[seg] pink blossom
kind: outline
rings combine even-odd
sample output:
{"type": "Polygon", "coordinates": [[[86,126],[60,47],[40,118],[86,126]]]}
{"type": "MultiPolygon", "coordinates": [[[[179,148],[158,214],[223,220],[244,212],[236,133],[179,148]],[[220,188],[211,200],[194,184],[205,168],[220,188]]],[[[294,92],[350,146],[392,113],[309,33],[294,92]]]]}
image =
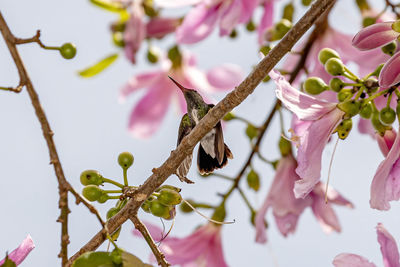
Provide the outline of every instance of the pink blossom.
{"type": "Polygon", "coordinates": [[[265,0],[264,3],[264,11],[260,22],[257,28],[258,38],[258,42],[260,46],[264,44],[265,38],[265,34],[268,29],[272,27],[273,23],[274,5],[275,0],[265,0]]]}
{"type": "MultiPolygon", "coordinates": [[[[381,223],[378,223],[377,228],[377,232],[378,240],[383,258],[383,262],[385,267],[400,267],[398,248],[396,242],[393,237],[384,227],[381,223]]],[[[336,267],[375,267],[376,265],[372,263],[365,258],[361,256],[355,254],[345,253],[337,255],[333,261],[333,265],[336,267]]]]}
{"type": "Polygon", "coordinates": [[[248,22],[253,12],[257,5],[259,0],[204,0],[189,11],[189,12],[185,17],[182,23],[178,28],[176,34],[178,43],[183,44],[190,44],[198,42],[204,39],[213,31],[214,27],[218,24],[220,31],[220,36],[229,35],[236,26],[240,23],[244,23],[248,22]]]}
{"type": "Polygon", "coordinates": [[[306,207],[310,206],[314,214],[324,231],[329,232],[333,230],[340,232],[341,228],[339,222],[331,204],[347,206],[353,208],[352,204],[333,189],[329,187],[327,193],[328,203],[325,203],[325,185],[319,181],[309,195],[304,198],[296,198],[294,194],[293,189],[295,182],[301,180],[296,171],[297,163],[291,154],[279,160],[274,179],[262,206],[257,213],[255,220],[256,232],[256,242],[263,243],[267,241],[264,219],[269,208],[273,208],[273,214],[278,228],[282,235],[286,237],[289,233],[293,233],[296,229],[297,223],[300,216],[306,207]]]}
{"type": "Polygon", "coordinates": [[[302,128],[301,136],[297,136],[296,141],[298,141],[298,156],[297,154],[298,165],[296,172],[302,179],[297,181],[294,188],[295,196],[304,198],[313,188],[319,181],[321,169],[321,158],[323,150],[330,137],[342,119],[345,113],[336,107],[336,103],[329,102],[317,99],[312,96],[303,93],[293,87],[286,81],[284,77],[275,71],[271,71],[268,75],[273,79],[277,86],[276,95],[288,109],[294,113],[301,121],[311,121],[302,128]]]}
{"type": "Polygon", "coordinates": [[[397,136],[396,132],[393,129],[385,131],[384,136],[379,135],[381,134],[376,133],[376,137],[378,144],[379,147],[384,156],[386,157],[392,147],[397,136]]]}
{"type": "MultiPolygon", "coordinates": [[[[164,239],[162,239],[162,230],[156,226],[146,223],[146,225],[151,235],[156,242],[161,240],[161,244],[159,247],[166,257],[166,260],[173,265],[180,265],[184,267],[198,266],[217,267],[226,267],[228,266],[224,258],[221,240],[221,226],[218,226],[212,223],[209,223],[198,228],[194,232],[188,236],[183,238],[170,237],[168,236],[164,239]]],[[[134,234],[138,236],[142,235],[135,229],[134,234]]]]}
{"type": "MultiPolygon", "coordinates": [[[[400,136],[398,133],[395,138],[394,142],[389,151],[385,159],[379,165],[371,184],[371,190],[370,207],[381,210],[386,210],[390,209],[389,201],[395,200],[399,200],[400,196],[400,136]]],[[[385,145],[389,146],[393,142],[391,137],[387,142],[385,139],[385,145]]]]}
{"type": "Polygon", "coordinates": [[[126,25],[126,28],[124,32],[124,41],[125,45],[124,49],[126,57],[133,63],[136,63],[136,57],[135,59],[136,54],[139,49],[142,42],[146,36],[146,28],[144,22],[144,12],[142,7],[138,1],[133,1],[130,17],[126,25]]]}
{"type": "Polygon", "coordinates": [[[147,92],[139,101],[131,113],[128,126],[129,130],[135,137],[142,138],[149,137],[156,132],[168,110],[171,100],[175,100],[179,104],[182,114],[186,112],[186,103],[182,95],[176,87],[170,80],[168,76],[172,77],[186,87],[198,90],[200,94],[204,95],[221,90],[228,90],[233,88],[240,83],[242,75],[240,68],[235,65],[229,64],[223,64],[212,69],[205,73],[196,67],[196,61],[194,56],[184,52],[181,66],[177,67],[173,67],[169,59],[161,59],[161,69],[143,73],[133,76],[127,84],[121,89],[120,100],[124,100],[129,95],[143,88],[148,88],[147,92]]]}
{"type": "MultiPolygon", "coordinates": [[[[28,255],[35,247],[35,246],[32,239],[30,235],[28,235],[19,246],[19,247],[14,250],[10,253],[8,254],[8,258],[14,262],[17,266],[23,262],[24,260],[28,255]]],[[[4,259],[0,261],[0,265],[2,265],[5,261],[5,257],[4,259]]]]}
{"type": "Polygon", "coordinates": [[[173,18],[155,17],[150,20],[146,25],[146,37],[149,38],[162,38],[166,35],[175,31],[180,22],[181,21],[177,18],[173,18]]]}

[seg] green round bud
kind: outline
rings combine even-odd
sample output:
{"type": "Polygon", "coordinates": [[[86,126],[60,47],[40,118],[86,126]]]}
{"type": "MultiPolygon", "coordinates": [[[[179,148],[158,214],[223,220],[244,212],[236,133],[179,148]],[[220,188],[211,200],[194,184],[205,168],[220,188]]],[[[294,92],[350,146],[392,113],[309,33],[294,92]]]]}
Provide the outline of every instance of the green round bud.
{"type": "Polygon", "coordinates": [[[67,59],[71,59],[75,57],[77,51],[75,45],[71,43],[66,43],[61,46],[59,51],[63,58],[67,59]]]}
{"type": "Polygon", "coordinates": [[[87,199],[92,202],[98,200],[101,196],[103,193],[103,191],[96,185],[89,185],[85,187],[84,187],[82,191],[82,195],[87,199]]]}
{"type": "Polygon", "coordinates": [[[338,137],[343,140],[346,139],[350,132],[352,128],[352,120],[350,119],[345,119],[337,126],[336,130],[338,134],[338,137]]]}
{"type": "Polygon", "coordinates": [[[363,28],[364,27],[366,27],[372,25],[376,23],[376,18],[374,17],[364,17],[362,21],[363,28]]]}
{"type": "Polygon", "coordinates": [[[347,115],[351,117],[356,115],[359,113],[361,104],[359,101],[353,100],[348,100],[338,104],[337,107],[346,113],[346,115],[347,115]]]}
{"type": "Polygon", "coordinates": [[[397,47],[397,43],[394,41],[386,45],[381,48],[382,52],[391,56],[393,56],[396,51],[397,47]]]}
{"type": "Polygon", "coordinates": [[[307,78],[303,85],[304,90],[308,93],[312,95],[316,95],[321,93],[324,91],[329,89],[329,88],[321,78],[317,77],[309,77],[311,78],[307,78]]]}
{"type": "Polygon", "coordinates": [[[247,183],[249,187],[250,188],[257,192],[259,190],[260,186],[260,179],[258,173],[251,169],[247,176],[247,183]]]}
{"type": "Polygon", "coordinates": [[[134,159],[133,155],[129,152],[123,152],[119,154],[118,158],[118,162],[120,166],[124,169],[127,169],[133,165],[134,159]]]}
{"type": "Polygon", "coordinates": [[[80,181],[82,185],[101,185],[103,182],[103,178],[101,174],[98,171],[94,170],[86,170],[82,172],[80,176],[80,181]]]}
{"type": "Polygon", "coordinates": [[[266,46],[262,46],[259,51],[265,56],[272,50],[272,47],[269,45],[264,45],[266,46]]]}
{"type": "Polygon", "coordinates": [[[395,20],[397,21],[393,22],[392,27],[393,30],[399,33],[400,33],[400,20],[395,20]]]}
{"type": "Polygon", "coordinates": [[[166,189],[162,189],[159,193],[160,193],[157,198],[160,203],[167,206],[174,206],[180,204],[182,200],[182,198],[181,196],[177,191],[165,188],[166,189]]]}
{"type": "Polygon", "coordinates": [[[150,205],[151,201],[146,200],[141,206],[141,207],[145,212],[149,213],[151,212],[150,209],[150,205]]]}
{"type": "Polygon", "coordinates": [[[313,0],[302,0],[301,2],[303,6],[309,6],[313,0]]]}
{"type": "Polygon", "coordinates": [[[340,79],[336,77],[334,78],[332,78],[329,83],[329,87],[332,91],[336,92],[340,92],[343,88],[344,86],[344,82],[340,79]]]}
{"type": "Polygon", "coordinates": [[[181,66],[182,64],[182,56],[177,45],[174,46],[168,50],[168,59],[172,62],[172,66],[173,68],[177,68],[181,66]]]}
{"type": "Polygon", "coordinates": [[[212,216],[212,219],[219,222],[223,222],[224,221],[226,216],[226,212],[225,208],[224,203],[223,204],[217,207],[214,212],[212,216]]]}
{"type": "MultiPolygon", "coordinates": [[[[185,213],[189,213],[194,211],[193,210],[186,202],[182,202],[180,206],[180,210],[185,213]]],[[[195,202],[192,200],[185,200],[188,202],[194,207],[195,207],[195,202]]]]}
{"type": "Polygon", "coordinates": [[[256,137],[257,137],[258,133],[258,129],[253,125],[252,124],[248,124],[247,128],[246,129],[246,134],[250,140],[251,140],[256,137]]]}
{"type": "Polygon", "coordinates": [[[114,32],[112,35],[112,39],[114,44],[118,47],[124,47],[125,45],[123,36],[123,32],[121,32],[117,31],[119,32],[114,32]]]}
{"type": "Polygon", "coordinates": [[[155,190],[157,191],[155,192],[159,192],[163,189],[169,189],[179,193],[180,191],[181,193],[181,188],[176,187],[171,185],[163,185],[155,190]]]}
{"type": "Polygon", "coordinates": [[[372,115],[373,107],[371,102],[368,102],[368,103],[361,106],[360,112],[360,116],[365,119],[370,119],[372,115]]]}
{"type": "Polygon", "coordinates": [[[340,59],[340,55],[334,50],[330,48],[325,48],[321,49],[318,55],[318,58],[320,62],[324,65],[329,59],[334,58],[340,59]]]}
{"type": "Polygon", "coordinates": [[[103,192],[101,196],[97,199],[97,202],[103,204],[101,203],[105,203],[109,198],[108,194],[104,192],[103,192]]]}
{"type": "Polygon", "coordinates": [[[343,75],[345,71],[345,68],[341,60],[337,58],[331,58],[327,60],[325,64],[325,68],[326,72],[334,76],[343,75]]]}
{"type": "Polygon", "coordinates": [[[114,216],[115,215],[119,212],[119,209],[115,207],[113,207],[109,209],[106,215],[107,220],[114,216]]]}
{"type": "Polygon", "coordinates": [[[118,265],[122,264],[123,261],[122,256],[122,250],[120,249],[115,249],[111,252],[110,256],[112,257],[113,264],[114,263],[118,265]]]}
{"type": "Polygon", "coordinates": [[[169,215],[169,207],[166,206],[160,203],[159,201],[155,200],[150,202],[150,211],[154,216],[161,217],[168,217],[169,215]]]}
{"type": "Polygon", "coordinates": [[[384,65],[384,63],[381,64],[376,68],[372,74],[374,76],[379,77],[381,71],[384,65]]]}
{"type": "Polygon", "coordinates": [[[229,121],[235,118],[235,116],[232,112],[228,112],[224,117],[223,120],[225,121],[229,121]]]}
{"type": "Polygon", "coordinates": [[[372,113],[371,122],[376,131],[383,136],[385,132],[387,129],[387,127],[381,123],[380,118],[380,112],[376,110],[372,113]]]}
{"type": "Polygon", "coordinates": [[[146,57],[147,55],[147,60],[151,63],[153,64],[158,62],[158,57],[156,53],[155,53],[150,49],[148,49],[147,53],[146,57]]]}
{"type": "Polygon", "coordinates": [[[338,101],[341,102],[345,101],[347,99],[353,95],[353,93],[351,89],[342,89],[337,95],[338,101]]]}
{"type": "Polygon", "coordinates": [[[247,31],[252,32],[256,29],[256,26],[252,20],[250,20],[246,25],[246,27],[247,31]]]}
{"type": "Polygon", "coordinates": [[[287,32],[292,28],[292,22],[287,19],[282,18],[277,24],[275,24],[273,35],[272,38],[274,41],[277,40],[282,39],[287,32]]]}
{"type": "Polygon", "coordinates": [[[291,146],[291,142],[286,139],[282,137],[281,137],[279,141],[279,149],[281,153],[282,157],[284,157],[290,154],[291,154],[292,150],[291,146]]]}
{"type": "Polygon", "coordinates": [[[283,18],[289,20],[289,21],[293,21],[294,7],[294,6],[291,1],[289,4],[288,2],[288,4],[284,6],[283,14],[283,18]]]}
{"type": "Polygon", "coordinates": [[[233,29],[230,34],[229,36],[231,39],[235,39],[238,35],[238,33],[236,29],[233,29]]]}
{"type": "Polygon", "coordinates": [[[379,118],[381,123],[386,126],[389,126],[395,121],[396,117],[396,113],[393,109],[389,107],[384,107],[379,113],[379,118]]]}

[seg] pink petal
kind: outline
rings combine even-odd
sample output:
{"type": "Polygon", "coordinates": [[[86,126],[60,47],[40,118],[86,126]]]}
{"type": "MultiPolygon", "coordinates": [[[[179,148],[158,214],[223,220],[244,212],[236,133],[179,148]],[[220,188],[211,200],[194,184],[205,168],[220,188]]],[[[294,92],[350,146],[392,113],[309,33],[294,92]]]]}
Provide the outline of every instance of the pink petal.
{"type": "Polygon", "coordinates": [[[214,236],[214,238],[210,240],[208,249],[206,251],[204,257],[204,263],[206,264],[201,264],[197,259],[196,263],[198,263],[192,267],[194,267],[198,266],[217,267],[228,267],[227,263],[225,262],[223,250],[221,241],[221,237],[220,234],[214,236]]]}
{"type": "MultiPolygon", "coordinates": [[[[30,235],[28,235],[19,246],[19,247],[14,250],[10,253],[8,255],[9,259],[11,259],[17,266],[23,262],[24,260],[28,255],[35,247],[35,246],[32,239],[30,235]]],[[[2,265],[4,263],[5,259],[4,258],[1,262],[0,260],[0,265],[2,265]]]]}
{"type": "Polygon", "coordinates": [[[336,256],[333,261],[333,265],[336,267],[376,267],[376,265],[370,262],[365,258],[355,254],[343,253],[336,256]]]}
{"type": "Polygon", "coordinates": [[[384,210],[390,209],[389,201],[394,200],[398,200],[400,196],[400,164],[399,160],[400,152],[400,138],[398,133],[393,145],[386,158],[379,165],[375,175],[371,184],[371,191],[370,206],[375,209],[384,210]]]}
{"type": "Polygon", "coordinates": [[[302,179],[296,182],[294,189],[295,196],[304,198],[313,188],[320,178],[321,166],[321,159],[323,150],[329,139],[332,133],[340,122],[344,114],[344,112],[336,108],[318,120],[314,121],[309,127],[306,132],[301,138],[297,156],[298,166],[296,170],[297,173],[302,179]]]}
{"type": "Polygon", "coordinates": [[[381,250],[383,258],[384,266],[387,267],[399,267],[400,265],[398,248],[396,242],[393,237],[384,227],[381,223],[378,223],[377,229],[378,241],[381,247],[381,250]]]}
{"type": "Polygon", "coordinates": [[[134,76],[129,80],[127,84],[123,86],[120,92],[119,100],[120,102],[124,102],[127,96],[132,93],[138,90],[138,89],[145,88],[153,84],[157,83],[157,79],[158,79],[164,75],[165,75],[165,73],[160,71],[153,71],[155,72],[150,72],[141,74],[134,76]]]}
{"type": "Polygon", "coordinates": [[[385,131],[383,138],[379,133],[376,133],[376,139],[378,143],[380,149],[384,156],[386,157],[393,145],[397,135],[395,131],[393,129],[385,131]]]}
{"type": "Polygon", "coordinates": [[[358,129],[360,133],[369,135],[371,138],[375,139],[376,135],[375,130],[370,120],[364,119],[360,117],[358,125],[358,129]]]}
{"type": "Polygon", "coordinates": [[[131,114],[129,121],[129,130],[135,137],[140,138],[147,138],[153,134],[157,130],[161,123],[168,109],[171,96],[173,90],[172,85],[165,76],[164,79],[160,79],[159,82],[149,89],[147,93],[139,102],[136,106],[131,114]]]}
{"type": "Polygon", "coordinates": [[[305,94],[296,89],[290,85],[282,75],[275,71],[271,71],[269,74],[274,81],[277,86],[276,95],[289,110],[296,114],[297,117],[302,120],[317,120],[326,114],[336,109],[336,103],[331,103],[324,101],[319,100],[311,96],[305,94]]]}
{"type": "Polygon", "coordinates": [[[381,87],[388,88],[400,82],[400,52],[398,52],[390,58],[385,64],[381,71],[380,75],[379,76],[379,84],[381,87]]]}
{"type": "Polygon", "coordinates": [[[219,23],[220,31],[220,36],[222,36],[229,35],[235,27],[239,21],[241,14],[242,7],[241,6],[241,0],[232,0],[232,1],[223,13],[222,12],[221,18],[219,23]]]}
{"type": "Polygon", "coordinates": [[[183,7],[200,3],[203,0],[154,0],[154,2],[156,5],[156,6],[164,8],[174,8],[183,7]]]}
{"type": "Polygon", "coordinates": [[[341,229],[340,224],[331,204],[328,201],[328,204],[325,203],[325,200],[323,195],[313,194],[312,197],[313,199],[312,210],[319,223],[320,223],[324,231],[329,233],[333,230],[340,233],[341,229]]]}
{"type": "Polygon", "coordinates": [[[202,40],[208,36],[212,31],[217,21],[218,17],[218,6],[207,7],[205,4],[201,3],[192,9],[185,17],[181,25],[177,28],[176,33],[177,42],[181,44],[190,44],[198,42],[202,40]]]}
{"type": "Polygon", "coordinates": [[[286,238],[289,233],[294,233],[296,229],[297,224],[299,217],[299,215],[293,214],[288,214],[284,216],[278,216],[274,214],[275,220],[278,228],[282,235],[286,238]]]}
{"type": "Polygon", "coordinates": [[[242,69],[238,65],[225,63],[227,64],[220,65],[209,70],[206,75],[209,83],[218,90],[231,90],[235,88],[235,86],[239,85],[242,80],[243,76],[242,69]]]}
{"type": "Polygon", "coordinates": [[[124,32],[124,41],[125,45],[124,49],[126,57],[133,63],[136,63],[136,57],[135,59],[136,54],[140,47],[142,42],[146,36],[146,32],[145,25],[143,19],[144,15],[142,7],[135,2],[133,6],[131,17],[126,25],[126,28],[124,32]]]}
{"type": "Polygon", "coordinates": [[[161,38],[170,33],[174,32],[177,27],[180,23],[180,20],[176,18],[165,18],[155,17],[150,20],[146,25],[146,37],[149,38],[161,38]]]}
{"type": "Polygon", "coordinates": [[[270,207],[270,204],[268,200],[268,195],[261,208],[257,211],[255,219],[256,237],[256,242],[259,243],[266,243],[267,241],[266,230],[265,221],[265,217],[269,207],[270,207]]]}
{"type": "Polygon", "coordinates": [[[241,14],[239,22],[242,23],[247,23],[250,19],[253,14],[254,11],[259,3],[259,0],[241,0],[241,5],[242,7],[241,14]]]}
{"type": "Polygon", "coordinates": [[[265,31],[273,25],[274,2],[274,0],[266,0],[264,3],[264,12],[261,19],[260,24],[259,24],[257,29],[258,35],[258,42],[260,46],[264,43],[264,35],[265,31]]]}
{"type": "Polygon", "coordinates": [[[384,45],[396,39],[399,35],[399,33],[395,32],[392,28],[393,21],[388,21],[390,22],[377,23],[369,26],[363,29],[357,33],[354,37],[352,41],[353,46],[354,46],[360,50],[368,50],[376,48],[384,45]]]}

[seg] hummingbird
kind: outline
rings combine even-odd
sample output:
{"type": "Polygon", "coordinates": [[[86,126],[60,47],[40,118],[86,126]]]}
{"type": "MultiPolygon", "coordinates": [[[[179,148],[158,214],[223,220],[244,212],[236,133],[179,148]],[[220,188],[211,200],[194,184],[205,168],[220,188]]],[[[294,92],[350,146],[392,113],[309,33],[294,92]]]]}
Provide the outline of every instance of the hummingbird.
{"type": "MultiPolygon", "coordinates": [[[[232,159],[233,157],[232,153],[229,148],[224,142],[221,122],[219,121],[210,132],[207,133],[200,141],[198,150],[197,163],[198,169],[201,175],[212,173],[215,169],[219,169],[223,167],[227,164],[228,159],[232,159]]],[[[187,113],[183,115],[179,127],[177,145],[178,146],[184,137],[190,133],[191,131],[208,112],[215,105],[211,104],[207,104],[196,90],[185,88],[171,77],[169,77],[178,87],[182,92],[185,98],[187,105],[187,113]]],[[[189,156],[187,156],[178,168],[176,172],[177,175],[181,181],[189,183],[194,183],[186,177],[191,165],[193,154],[192,152],[189,156]]]]}

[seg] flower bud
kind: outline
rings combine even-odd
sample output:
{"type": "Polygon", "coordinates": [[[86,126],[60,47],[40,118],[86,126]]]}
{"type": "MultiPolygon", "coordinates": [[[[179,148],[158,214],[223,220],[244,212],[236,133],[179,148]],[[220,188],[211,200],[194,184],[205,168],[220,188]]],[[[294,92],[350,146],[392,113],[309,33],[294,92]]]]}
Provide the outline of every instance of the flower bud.
{"type": "Polygon", "coordinates": [[[108,194],[103,191],[101,195],[97,200],[98,203],[102,203],[101,204],[106,202],[109,198],[108,194]]]}
{"type": "Polygon", "coordinates": [[[246,25],[246,27],[247,31],[252,32],[256,29],[256,26],[252,20],[250,20],[246,25]]]}
{"type": "Polygon", "coordinates": [[[292,25],[292,24],[289,20],[285,19],[281,19],[280,21],[276,23],[272,34],[272,38],[271,41],[274,41],[282,39],[287,32],[291,29],[292,25]]]}
{"type": "Polygon", "coordinates": [[[103,183],[103,178],[101,174],[98,171],[94,170],[86,170],[82,172],[80,176],[80,181],[82,185],[99,185],[103,183]]]}
{"type": "Polygon", "coordinates": [[[337,95],[337,97],[339,101],[339,102],[343,102],[344,101],[353,95],[352,90],[350,89],[342,89],[337,95]]]}
{"type": "Polygon", "coordinates": [[[371,118],[372,113],[373,109],[372,103],[370,102],[367,103],[361,106],[360,112],[360,116],[365,119],[367,119],[371,118]]]}
{"type": "Polygon", "coordinates": [[[150,210],[150,201],[146,200],[141,206],[141,207],[143,210],[144,211],[147,213],[148,213],[152,212],[150,210]]]}
{"type": "Polygon", "coordinates": [[[223,202],[222,205],[218,206],[215,210],[212,216],[212,219],[219,222],[223,222],[224,221],[226,216],[226,212],[225,207],[223,202]]]}
{"type": "Polygon", "coordinates": [[[92,202],[98,200],[101,196],[103,193],[103,191],[96,185],[89,185],[85,187],[84,187],[82,191],[82,195],[87,199],[92,202]]]}
{"type": "Polygon", "coordinates": [[[157,189],[156,188],[156,192],[160,192],[163,189],[169,189],[179,193],[180,191],[181,193],[181,188],[176,187],[171,185],[163,185],[157,189]]]}
{"type": "Polygon", "coordinates": [[[316,95],[321,93],[324,91],[329,89],[329,88],[321,78],[317,77],[309,77],[311,78],[307,78],[303,85],[304,90],[308,93],[312,95],[316,95]]]}
{"type": "Polygon", "coordinates": [[[331,58],[327,60],[325,64],[325,68],[326,72],[334,76],[343,75],[345,71],[345,70],[344,66],[341,60],[337,58],[331,58]]]}
{"type": "Polygon", "coordinates": [[[320,62],[324,65],[325,65],[327,61],[331,58],[335,58],[340,59],[340,57],[338,53],[334,50],[330,48],[324,48],[322,49],[321,49],[318,55],[318,58],[320,62]]]}
{"type": "Polygon", "coordinates": [[[169,189],[165,188],[166,189],[162,189],[159,193],[160,193],[157,198],[160,203],[167,206],[172,206],[180,204],[182,200],[182,198],[180,194],[174,190],[169,189]]]}
{"type": "Polygon", "coordinates": [[[66,43],[61,46],[59,51],[63,58],[67,59],[71,59],[75,57],[77,51],[75,45],[71,43],[66,43]]]}
{"type": "Polygon", "coordinates": [[[362,24],[364,28],[371,25],[376,23],[376,18],[374,17],[364,17],[362,21],[362,24]]]}
{"type": "Polygon", "coordinates": [[[305,6],[309,6],[313,0],[301,0],[302,5],[305,6]]]}
{"type": "Polygon", "coordinates": [[[236,29],[233,29],[229,35],[229,38],[234,39],[238,36],[238,33],[236,29]]]}
{"type": "MultiPolygon", "coordinates": [[[[186,202],[182,202],[180,206],[180,210],[185,213],[189,213],[194,211],[193,210],[186,202]]],[[[195,202],[192,200],[185,200],[188,202],[194,207],[195,207],[195,202]]]]}
{"type": "Polygon", "coordinates": [[[283,157],[287,156],[287,155],[291,154],[291,143],[286,139],[282,137],[281,137],[279,141],[279,149],[282,156],[283,157]]]}
{"type": "Polygon", "coordinates": [[[182,64],[182,56],[179,50],[178,46],[174,45],[171,49],[168,50],[168,59],[172,62],[172,66],[173,68],[177,68],[181,66],[182,64]]]}
{"type": "Polygon", "coordinates": [[[338,104],[337,107],[346,113],[346,115],[350,116],[350,117],[354,116],[358,114],[360,110],[360,102],[359,102],[355,100],[348,100],[338,104]]]}
{"type": "Polygon", "coordinates": [[[393,41],[386,45],[381,48],[382,52],[388,55],[393,56],[396,51],[397,47],[397,45],[395,41],[393,41]]]}
{"type": "Polygon", "coordinates": [[[336,77],[330,80],[329,85],[330,89],[335,92],[340,92],[342,88],[343,90],[344,84],[344,82],[340,79],[336,77]]]}
{"type": "Polygon", "coordinates": [[[400,20],[395,20],[397,21],[393,22],[392,26],[391,26],[393,30],[399,33],[400,33],[400,20]]]}
{"type": "Polygon", "coordinates": [[[250,140],[251,140],[257,136],[258,134],[258,129],[253,125],[252,124],[248,124],[248,125],[246,129],[246,134],[250,140]]]}
{"type": "Polygon", "coordinates": [[[169,207],[166,206],[159,202],[160,201],[155,200],[150,202],[150,212],[155,216],[164,218],[165,217],[169,217],[169,207]]]}
{"type": "Polygon", "coordinates": [[[380,112],[377,111],[377,110],[372,113],[371,122],[376,131],[377,131],[382,137],[387,129],[387,127],[386,126],[382,124],[379,117],[380,117],[380,112]]]}
{"type": "Polygon", "coordinates": [[[288,4],[284,6],[283,13],[283,17],[281,18],[286,19],[292,22],[293,20],[294,6],[292,2],[288,3],[288,4]]]}
{"type": "Polygon", "coordinates": [[[257,192],[259,190],[260,186],[260,179],[258,173],[251,169],[247,176],[247,183],[249,187],[250,188],[257,192]]]}
{"type": "Polygon", "coordinates": [[[148,61],[153,64],[158,62],[158,56],[155,52],[150,49],[148,49],[147,54],[146,56],[148,61]]]}
{"type": "Polygon", "coordinates": [[[133,155],[129,152],[123,152],[119,154],[118,158],[118,162],[120,166],[124,169],[127,169],[133,165],[134,159],[133,155]]]}
{"type": "Polygon", "coordinates": [[[388,107],[384,107],[379,113],[379,118],[381,123],[386,126],[390,126],[395,120],[396,116],[396,113],[392,108],[388,107]]]}
{"type": "Polygon", "coordinates": [[[345,119],[337,126],[336,130],[338,134],[338,137],[343,140],[346,139],[350,132],[352,128],[352,119],[345,119]]]}
{"type": "Polygon", "coordinates": [[[223,118],[224,121],[229,121],[235,118],[235,116],[232,112],[228,112],[223,118]]]}

